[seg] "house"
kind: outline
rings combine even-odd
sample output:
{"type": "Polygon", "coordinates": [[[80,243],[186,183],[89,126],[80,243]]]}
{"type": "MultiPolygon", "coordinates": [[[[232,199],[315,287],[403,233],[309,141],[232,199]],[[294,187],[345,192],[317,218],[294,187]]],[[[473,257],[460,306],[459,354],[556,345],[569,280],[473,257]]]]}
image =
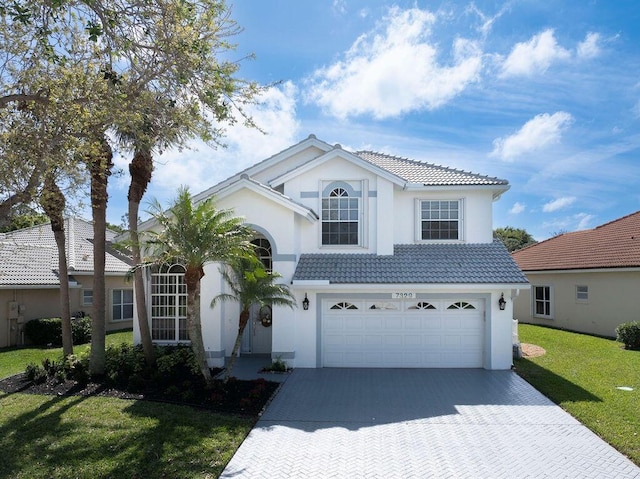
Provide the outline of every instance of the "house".
{"type": "MultiPolygon", "coordinates": [[[[0,235],[0,347],[24,344],[23,324],[32,319],[47,317],[59,317],[61,313],[59,289],[58,252],[50,223],[14,231],[0,235]]],[[[91,223],[77,218],[65,218],[65,226],[68,270],[70,285],[70,306],[72,314],[82,312],[92,315],[93,283],[93,228],[91,223]]],[[[108,247],[106,257],[106,277],[107,297],[106,330],[131,328],[133,324],[133,289],[126,277],[131,265],[127,257],[108,247]]],[[[117,233],[107,229],[107,241],[113,240],[117,233]]]]}
{"type": "Polygon", "coordinates": [[[640,211],[592,229],[562,234],[512,253],[514,258],[531,283],[531,291],[524,291],[514,302],[514,317],[525,323],[540,324],[580,332],[609,337],[616,337],[615,327],[624,322],[638,320],[640,316],[640,211]]]}
{"type": "MultiPolygon", "coordinates": [[[[213,196],[218,209],[231,209],[257,232],[254,242],[265,265],[280,273],[297,298],[298,308],[274,307],[271,313],[255,310],[243,338],[241,354],[268,355],[296,367],[412,367],[509,369],[512,364],[512,297],[530,285],[501,242],[492,240],[492,204],[510,187],[505,180],[367,151],[350,152],[312,136],[193,197],[196,201],[213,196]]],[[[147,293],[152,337],[158,344],[186,341],[185,294],[181,267],[175,264],[149,275],[147,293]]],[[[229,288],[220,278],[218,264],[206,265],[201,290],[203,334],[210,366],[222,366],[237,336],[238,304],[227,302],[210,309],[210,299],[229,288]]],[[[140,229],[152,228],[152,222],[146,222],[140,229]]]]}

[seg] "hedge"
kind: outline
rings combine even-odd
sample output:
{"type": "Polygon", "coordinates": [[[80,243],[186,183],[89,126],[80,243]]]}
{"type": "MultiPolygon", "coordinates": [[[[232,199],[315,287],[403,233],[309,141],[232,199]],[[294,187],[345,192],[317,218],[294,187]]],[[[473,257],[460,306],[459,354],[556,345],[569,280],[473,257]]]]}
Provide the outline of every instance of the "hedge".
{"type": "Polygon", "coordinates": [[[634,321],[632,322],[623,323],[617,326],[616,331],[617,337],[617,341],[624,343],[626,349],[633,350],[640,350],[640,323],[634,321]]]}
{"type": "MultiPolygon", "coordinates": [[[[58,346],[62,345],[62,324],[60,318],[43,318],[28,321],[25,325],[25,334],[31,343],[38,346],[58,346]]],[[[86,317],[73,319],[71,320],[73,344],[82,344],[90,341],[91,333],[91,317],[86,317]]]]}

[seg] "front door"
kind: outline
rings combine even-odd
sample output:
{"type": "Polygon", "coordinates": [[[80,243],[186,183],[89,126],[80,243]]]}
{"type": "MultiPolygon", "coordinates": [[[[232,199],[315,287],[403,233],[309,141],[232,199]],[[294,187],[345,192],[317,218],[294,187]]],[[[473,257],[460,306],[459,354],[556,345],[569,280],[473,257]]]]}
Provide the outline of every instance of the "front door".
{"type": "Polygon", "coordinates": [[[270,313],[271,307],[266,307],[260,308],[259,304],[254,304],[250,309],[250,316],[249,321],[245,329],[242,340],[241,352],[247,354],[270,354],[272,347],[272,328],[270,322],[271,318],[270,313]]]}

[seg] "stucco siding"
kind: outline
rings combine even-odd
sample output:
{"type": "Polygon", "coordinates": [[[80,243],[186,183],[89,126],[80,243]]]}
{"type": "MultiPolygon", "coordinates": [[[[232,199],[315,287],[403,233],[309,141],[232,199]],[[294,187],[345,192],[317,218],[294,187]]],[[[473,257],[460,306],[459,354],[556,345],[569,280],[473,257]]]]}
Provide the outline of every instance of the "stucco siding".
{"type": "Polygon", "coordinates": [[[608,337],[615,337],[615,327],[621,323],[640,319],[640,271],[608,271],[606,272],[581,272],[539,273],[525,272],[532,286],[531,291],[522,291],[514,303],[514,318],[525,323],[537,324],[608,337]],[[535,286],[550,286],[552,296],[552,318],[535,317],[532,313],[532,296],[535,286]],[[576,286],[586,286],[588,290],[588,300],[579,300],[576,296],[576,286]]]}

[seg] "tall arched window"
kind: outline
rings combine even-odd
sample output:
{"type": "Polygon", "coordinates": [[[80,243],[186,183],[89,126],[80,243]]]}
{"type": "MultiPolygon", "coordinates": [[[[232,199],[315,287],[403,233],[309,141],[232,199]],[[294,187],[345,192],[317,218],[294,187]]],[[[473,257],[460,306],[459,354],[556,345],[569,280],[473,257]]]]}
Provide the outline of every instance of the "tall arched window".
{"type": "Polygon", "coordinates": [[[184,280],[185,268],[180,265],[166,265],[151,273],[151,331],[153,340],[173,342],[189,340],[186,321],[187,311],[187,292],[184,280]]]}
{"type": "Polygon", "coordinates": [[[359,245],[359,197],[351,196],[346,188],[336,187],[331,190],[327,196],[322,198],[322,245],[359,245]]]}
{"type": "Polygon", "coordinates": [[[256,247],[255,250],[257,256],[260,260],[267,271],[270,272],[272,271],[272,250],[270,242],[265,238],[257,238],[250,242],[256,247]]]}

